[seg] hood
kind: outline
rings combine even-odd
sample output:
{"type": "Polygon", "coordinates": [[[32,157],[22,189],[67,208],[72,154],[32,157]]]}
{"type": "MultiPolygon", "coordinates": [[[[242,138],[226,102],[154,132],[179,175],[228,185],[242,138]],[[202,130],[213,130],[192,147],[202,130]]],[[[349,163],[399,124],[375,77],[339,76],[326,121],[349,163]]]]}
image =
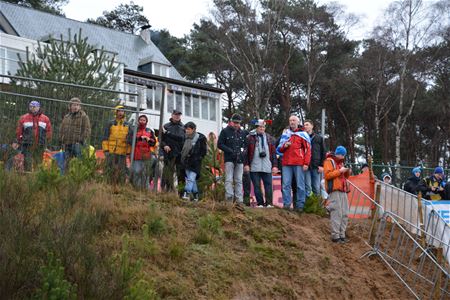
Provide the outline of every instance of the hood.
{"type": "Polygon", "coordinates": [[[146,128],[146,126],[148,123],[148,117],[145,115],[140,115],[138,119],[138,126],[141,128],[146,128]],[[146,122],[145,121],[145,125],[141,125],[139,122],[139,118],[140,120],[141,118],[145,118],[146,122]]]}

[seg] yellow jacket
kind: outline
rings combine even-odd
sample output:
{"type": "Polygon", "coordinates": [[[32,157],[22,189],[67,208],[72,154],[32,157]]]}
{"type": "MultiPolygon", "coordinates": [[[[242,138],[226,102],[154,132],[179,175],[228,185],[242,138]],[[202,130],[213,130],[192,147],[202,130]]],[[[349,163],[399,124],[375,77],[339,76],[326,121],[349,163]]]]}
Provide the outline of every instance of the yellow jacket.
{"type": "Polygon", "coordinates": [[[115,119],[110,121],[105,128],[104,134],[102,142],[102,147],[103,151],[107,151],[112,154],[125,155],[131,153],[131,146],[129,142],[128,136],[130,129],[129,123],[122,119],[115,119]]]}

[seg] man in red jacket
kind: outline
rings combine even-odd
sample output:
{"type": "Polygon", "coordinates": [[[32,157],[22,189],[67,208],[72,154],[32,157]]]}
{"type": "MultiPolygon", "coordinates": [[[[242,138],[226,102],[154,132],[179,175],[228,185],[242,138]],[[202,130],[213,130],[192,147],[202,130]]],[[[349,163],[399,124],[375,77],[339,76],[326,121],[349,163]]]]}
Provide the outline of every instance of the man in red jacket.
{"type": "Polygon", "coordinates": [[[43,157],[43,153],[49,140],[52,138],[52,128],[51,123],[48,117],[42,113],[40,103],[37,101],[31,101],[29,104],[29,112],[26,114],[20,117],[16,130],[16,135],[17,139],[21,145],[22,154],[24,155],[24,163],[25,171],[31,171],[33,166],[35,167],[42,162],[43,157]]]}
{"type": "MultiPolygon", "coordinates": [[[[136,140],[134,154],[134,159],[131,168],[131,181],[134,187],[138,189],[149,189],[150,178],[153,174],[152,173],[152,169],[153,161],[155,158],[150,148],[156,145],[156,139],[154,133],[147,127],[148,119],[146,115],[141,115],[138,120],[138,126],[136,136],[136,140]]],[[[132,139],[133,134],[133,130],[129,130],[129,139],[132,139]]],[[[131,140],[129,144],[132,144],[131,140]]]]}
{"type": "Polygon", "coordinates": [[[293,177],[295,177],[297,188],[297,196],[295,208],[298,212],[302,212],[305,202],[306,197],[305,186],[305,172],[308,170],[311,159],[311,148],[309,135],[305,132],[298,128],[300,121],[298,117],[293,115],[289,119],[289,128],[284,131],[277,149],[281,153],[283,153],[282,166],[283,179],[282,182],[282,189],[283,207],[286,209],[290,209],[291,203],[291,186],[293,177]]]}

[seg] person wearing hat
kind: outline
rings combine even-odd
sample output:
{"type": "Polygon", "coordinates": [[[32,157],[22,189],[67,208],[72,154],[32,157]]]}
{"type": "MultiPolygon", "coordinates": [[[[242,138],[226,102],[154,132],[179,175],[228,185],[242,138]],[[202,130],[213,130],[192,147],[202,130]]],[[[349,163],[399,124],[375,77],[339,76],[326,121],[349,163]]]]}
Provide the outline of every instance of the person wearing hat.
{"type": "Polygon", "coordinates": [[[333,153],[329,153],[324,163],[324,173],[326,190],[329,195],[328,200],[328,206],[327,208],[330,213],[331,237],[332,242],[337,243],[343,243],[347,242],[346,235],[346,230],[348,222],[348,209],[349,211],[347,193],[350,192],[347,179],[350,175],[350,169],[344,166],[344,160],[347,153],[346,147],[338,146],[333,153]]]}
{"type": "Polygon", "coordinates": [[[361,173],[364,173],[369,171],[369,165],[367,163],[363,163],[365,164],[362,164],[360,171],[361,169],[361,173]]]}
{"type": "Polygon", "coordinates": [[[17,169],[16,155],[20,153],[20,148],[19,150],[20,145],[16,139],[15,139],[10,143],[12,144],[4,144],[0,145],[0,159],[4,164],[4,170],[9,171],[17,169]]]}
{"type": "Polygon", "coordinates": [[[48,142],[51,140],[52,134],[52,128],[50,120],[47,116],[42,113],[41,106],[38,101],[31,101],[29,104],[29,112],[20,117],[16,130],[16,136],[17,140],[21,145],[21,150],[24,157],[24,165],[25,171],[31,171],[33,167],[35,167],[43,161],[43,154],[48,142]]]}
{"type": "Polygon", "coordinates": [[[218,148],[224,152],[225,170],[225,192],[226,200],[230,202],[235,200],[239,203],[243,203],[243,184],[242,186],[243,170],[244,156],[247,149],[247,144],[246,133],[241,128],[242,117],[238,114],[233,114],[231,117],[227,127],[221,131],[218,141],[218,148]]]}
{"type": "Polygon", "coordinates": [[[289,119],[289,128],[284,131],[281,137],[277,150],[278,151],[283,154],[282,163],[282,189],[283,207],[286,209],[290,209],[292,197],[291,198],[292,182],[295,178],[297,189],[296,199],[294,201],[294,209],[299,212],[303,212],[306,198],[305,187],[305,172],[308,170],[311,159],[311,144],[309,135],[299,127],[300,120],[296,115],[291,115],[289,119]]]}
{"type": "Polygon", "coordinates": [[[185,139],[181,153],[181,160],[184,170],[186,183],[182,197],[185,200],[190,200],[191,198],[195,201],[199,201],[199,192],[197,184],[197,179],[200,177],[202,161],[207,152],[207,141],[204,135],[196,131],[196,124],[193,122],[189,122],[184,125],[185,129],[185,139]]]}
{"type": "Polygon", "coordinates": [[[115,118],[109,121],[104,128],[104,133],[102,143],[102,148],[106,158],[107,174],[109,182],[114,185],[125,182],[127,166],[126,165],[126,155],[131,152],[131,145],[128,138],[130,128],[130,124],[125,119],[125,108],[121,105],[115,106],[115,118]]]}
{"type": "MultiPolygon", "coordinates": [[[[152,148],[156,143],[156,138],[153,131],[149,128],[147,128],[148,118],[146,115],[139,116],[136,132],[136,139],[133,160],[131,167],[131,182],[134,187],[141,190],[149,189],[151,176],[152,178],[153,163],[155,159],[152,152],[152,148]]],[[[129,143],[132,144],[133,130],[129,130],[129,143]]]]}
{"type": "Polygon", "coordinates": [[[257,203],[257,207],[263,208],[261,207],[273,208],[273,202],[272,173],[278,172],[277,165],[275,139],[269,134],[265,133],[266,125],[265,120],[257,120],[256,124],[256,129],[252,130],[247,137],[248,150],[245,156],[244,167],[244,171],[249,171],[252,183],[253,183],[255,195],[257,203]],[[263,182],[264,188],[264,200],[261,188],[261,181],[263,182]]]}
{"type": "Polygon", "coordinates": [[[174,175],[176,175],[178,179],[178,185],[184,181],[184,175],[180,167],[181,163],[181,151],[184,145],[185,133],[185,129],[181,119],[182,112],[176,109],[174,109],[168,123],[163,125],[160,141],[160,157],[164,162],[161,186],[166,191],[175,191],[174,175]]]}
{"type": "Polygon", "coordinates": [[[90,137],[91,131],[91,126],[89,117],[81,108],[81,100],[75,97],[70,99],[68,107],[69,111],[64,117],[61,124],[59,134],[59,140],[65,152],[65,161],[66,159],[65,167],[67,167],[69,161],[72,157],[81,158],[82,154],[82,148],[90,137]]]}
{"type": "Polygon", "coordinates": [[[444,184],[445,186],[444,177],[444,171],[442,167],[439,166],[435,168],[433,175],[425,178],[421,181],[418,188],[422,195],[424,199],[431,200],[441,200],[446,197],[445,193],[444,184]]]}
{"type": "Polygon", "coordinates": [[[386,172],[385,172],[383,173],[382,173],[380,177],[381,177],[382,181],[387,184],[391,184],[392,180],[392,178],[390,174],[386,172]]]}
{"type": "Polygon", "coordinates": [[[420,167],[416,167],[412,169],[412,172],[413,176],[409,177],[405,183],[403,188],[405,191],[415,195],[417,195],[418,191],[418,188],[421,181],[421,173],[422,171],[420,167]]]}

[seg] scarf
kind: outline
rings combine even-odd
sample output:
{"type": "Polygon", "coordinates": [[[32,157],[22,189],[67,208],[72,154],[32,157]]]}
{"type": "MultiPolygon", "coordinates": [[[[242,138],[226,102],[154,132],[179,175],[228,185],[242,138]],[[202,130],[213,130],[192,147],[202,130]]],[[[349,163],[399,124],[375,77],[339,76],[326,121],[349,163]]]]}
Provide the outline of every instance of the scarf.
{"type": "Polygon", "coordinates": [[[198,139],[199,138],[199,134],[196,132],[191,135],[187,135],[186,133],[185,140],[181,153],[181,161],[185,161],[185,160],[194,146],[198,139]]]}

